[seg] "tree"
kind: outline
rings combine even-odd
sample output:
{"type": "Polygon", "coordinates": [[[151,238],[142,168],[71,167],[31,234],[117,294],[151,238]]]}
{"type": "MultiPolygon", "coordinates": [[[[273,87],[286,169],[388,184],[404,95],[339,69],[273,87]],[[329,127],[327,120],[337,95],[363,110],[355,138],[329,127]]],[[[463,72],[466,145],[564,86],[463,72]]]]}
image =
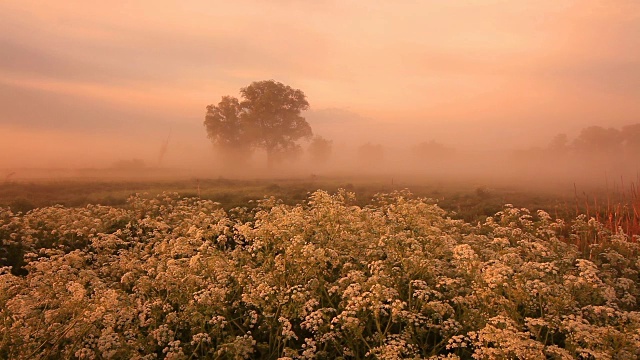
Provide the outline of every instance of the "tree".
{"type": "Polygon", "coordinates": [[[636,124],[628,125],[622,127],[621,131],[621,135],[625,145],[629,150],[636,151],[640,150],[640,123],[636,124]]]}
{"type": "Polygon", "coordinates": [[[302,138],[311,138],[312,130],[305,118],[300,115],[303,110],[307,110],[309,106],[305,95],[301,90],[295,89],[273,80],[255,82],[239,91],[244,99],[241,103],[242,115],[249,127],[254,147],[262,148],[266,151],[269,166],[287,154],[299,153],[300,148],[296,141],[302,138]]]}
{"type": "Polygon", "coordinates": [[[582,129],[580,135],[574,141],[574,146],[578,151],[588,155],[612,155],[618,152],[622,142],[622,138],[619,130],[612,128],[605,128],[598,126],[593,126],[582,129]]]}
{"type": "Polygon", "coordinates": [[[311,159],[314,163],[318,164],[322,164],[326,163],[329,159],[331,155],[332,151],[332,146],[333,142],[327,139],[320,136],[315,136],[312,140],[309,146],[308,151],[311,159]]]}
{"type": "Polygon", "coordinates": [[[273,80],[254,82],[240,90],[242,101],[226,95],[217,106],[209,105],[204,123],[209,137],[216,146],[225,149],[235,149],[249,153],[256,148],[261,148],[266,151],[268,164],[270,167],[276,162],[300,153],[301,149],[297,142],[302,138],[311,138],[312,130],[305,118],[301,116],[301,112],[308,109],[309,105],[303,92],[273,80]]]}
{"type": "Polygon", "coordinates": [[[559,133],[551,140],[548,146],[548,150],[549,150],[555,153],[562,153],[566,152],[568,148],[569,140],[567,134],[563,133],[559,133]]]}
{"type": "Polygon", "coordinates": [[[247,130],[248,127],[242,117],[242,109],[237,98],[229,96],[224,96],[217,106],[212,105],[208,105],[204,123],[208,136],[216,148],[224,157],[230,163],[245,160],[250,153],[251,147],[251,140],[247,130]]]}
{"type": "Polygon", "coordinates": [[[551,161],[552,158],[559,161],[566,158],[570,153],[571,148],[568,136],[564,133],[559,133],[552,138],[547,147],[541,154],[544,154],[546,158],[545,161],[551,161]]]}

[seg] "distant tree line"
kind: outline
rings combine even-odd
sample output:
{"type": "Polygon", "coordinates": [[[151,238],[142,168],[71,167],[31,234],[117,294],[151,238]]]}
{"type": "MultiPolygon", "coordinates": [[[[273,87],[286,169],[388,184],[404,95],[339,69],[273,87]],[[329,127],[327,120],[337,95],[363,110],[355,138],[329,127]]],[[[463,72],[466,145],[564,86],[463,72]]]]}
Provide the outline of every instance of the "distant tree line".
{"type": "Polygon", "coordinates": [[[554,137],[549,144],[548,149],[553,152],[560,153],[573,152],[577,154],[592,155],[611,155],[634,154],[640,153],[640,123],[624,126],[619,129],[610,127],[606,128],[599,126],[592,126],[582,129],[578,136],[571,142],[566,134],[559,134],[554,137]]]}
{"type": "Polygon", "coordinates": [[[574,138],[570,138],[566,133],[561,133],[554,136],[545,147],[532,148],[524,150],[517,150],[513,152],[515,164],[519,164],[524,166],[535,165],[538,170],[546,169],[569,174],[574,170],[587,171],[582,174],[586,177],[599,174],[592,171],[612,171],[616,174],[629,174],[634,173],[640,164],[640,123],[623,126],[619,128],[595,126],[584,127],[574,138]]]}

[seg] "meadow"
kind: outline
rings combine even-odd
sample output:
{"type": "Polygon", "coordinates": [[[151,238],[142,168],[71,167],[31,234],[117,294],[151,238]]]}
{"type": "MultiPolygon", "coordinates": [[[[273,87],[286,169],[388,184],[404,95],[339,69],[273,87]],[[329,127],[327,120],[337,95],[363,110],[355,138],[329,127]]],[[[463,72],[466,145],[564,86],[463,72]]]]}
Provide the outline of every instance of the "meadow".
{"type": "MultiPolygon", "coordinates": [[[[83,177],[54,179],[38,178],[0,183],[0,206],[9,207],[15,212],[26,212],[35,208],[56,205],[68,207],[81,207],[90,204],[120,207],[125,206],[129,197],[136,194],[151,197],[167,192],[176,192],[182,197],[196,197],[217,202],[227,211],[235,207],[255,207],[253,201],[272,196],[290,205],[302,202],[310,193],[320,189],[332,193],[341,188],[356,193],[358,206],[369,204],[375,194],[408,189],[416,196],[434,199],[444,209],[456,212],[457,216],[468,221],[481,220],[501,210],[504,204],[508,203],[532,209],[544,209],[560,216],[574,215],[576,204],[573,187],[565,185],[544,189],[510,185],[490,181],[464,181],[454,178],[420,178],[394,179],[390,177],[325,177],[311,176],[306,178],[260,179],[190,178],[157,180],[108,178],[104,179],[83,177]]],[[[583,199],[579,200],[578,206],[584,207],[583,199]]]]}
{"type": "Polygon", "coordinates": [[[299,180],[230,180],[226,179],[166,181],[42,181],[6,183],[0,190],[0,218],[3,266],[0,270],[0,358],[17,359],[199,359],[334,359],[367,358],[390,359],[633,359],[640,358],[639,239],[612,225],[590,205],[595,196],[567,190],[545,191],[464,183],[411,184],[387,179],[325,179],[317,177],[299,180]]]}

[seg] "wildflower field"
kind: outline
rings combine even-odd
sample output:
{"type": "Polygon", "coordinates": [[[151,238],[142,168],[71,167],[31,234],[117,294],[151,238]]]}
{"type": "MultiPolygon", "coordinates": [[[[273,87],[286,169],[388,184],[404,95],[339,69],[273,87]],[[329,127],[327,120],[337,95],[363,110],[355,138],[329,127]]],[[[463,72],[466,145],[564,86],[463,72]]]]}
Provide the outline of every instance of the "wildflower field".
{"type": "Polygon", "coordinates": [[[542,211],[533,212],[507,205],[499,212],[476,223],[455,218],[432,201],[400,191],[377,195],[368,205],[361,205],[352,193],[341,189],[334,194],[318,190],[298,204],[286,204],[269,197],[250,208],[223,209],[217,202],[168,193],[150,198],[135,196],[122,206],[42,207],[15,215],[9,208],[0,208],[0,238],[2,242],[0,277],[0,359],[276,359],[280,358],[355,359],[359,358],[506,359],[636,359],[640,357],[639,240],[583,214],[565,221],[542,211]]]}

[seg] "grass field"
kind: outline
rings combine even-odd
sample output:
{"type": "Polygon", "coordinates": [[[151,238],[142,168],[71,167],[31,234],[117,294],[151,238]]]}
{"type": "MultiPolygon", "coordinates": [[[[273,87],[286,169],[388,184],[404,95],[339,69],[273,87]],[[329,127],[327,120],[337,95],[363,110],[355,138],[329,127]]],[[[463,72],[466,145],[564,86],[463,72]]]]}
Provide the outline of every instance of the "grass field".
{"type": "Polygon", "coordinates": [[[181,197],[193,197],[217,202],[226,210],[238,207],[256,207],[256,201],[268,197],[273,197],[288,205],[300,204],[314,191],[323,190],[333,194],[342,188],[356,194],[356,204],[362,206],[370,204],[375,194],[408,189],[414,196],[429,199],[448,212],[452,217],[474,223],[484,220],[502,210],[507,203],[519,208],[526,208],[532,211],[544,210],[557,219],[570,220],[582,213],[603,223],[615,234],[621,229],[632,239],[634,235],[640,235],[640,200],[637,189],[638,180],[625,182],[622,178],[597,185],[590,181],[555,183],[511,181],[507,179],[493,178],[466,179],[462,177],[419,177],[393,178],[389,176],[351,177],[333,177],[311,176],[302,178],[260,179],[193,178],[170,179],[132,178],[96,177],[94,173],[92,177],[41,178],[32,180],[6,181],[0,184],[0,207],[10,207],[12,211],[25,213],[30,210],[59,204],[68,207],[81,207],[92,204],[120,207],[125,207],[130,196],[138,194],[143,197],[149,198],[165,192],[176,193],[181,197]]]}
{"type": "Polygon", "coordinates": [[[504,204],[510,203],[517,207],[525,207],[532,210],[543,209],[557,216],[574,216],[575,201],[572,187],[533,190],[529,188],[490,183],[455,181],[444,179],[413,179],[405,181],[395,181],[390,178],[332,178],[311,177],[294,179],[265,179],[239,180],[219,178],[215,179],[149,180],[99,180],[89,179],[39,180],[7,182],[0,184],[0,206],[8,206],[15,212],[26,212],[35,208],[59,204],[69,207],[75,207],[96,204],[112,206],[124,206],[131,195],[138,194],[149,197],[166,192],[176,192],[182,197],[197,197],[218,202],[226,209],[242,206],[252,206],[250,201],[272,196],[290,205],[300,203],[312,192],[320,189],[333,193],[341,188],[356,193],[358,205],[367,205],[376,193],[384,193],[396,190],[409,189],[415,196],[433,199],[442,208],[456,213],[457,217],[470,221],[482,220],[501,210],[504,204]]]}
{"type": "Polygon", "coordinates": [[[582,215],[570,215],[585,197],[576,190],[563,202],[560,194],[476,184],[402,183],[376,180],[316,179],[298,180],[188,180],[168,182],[44,182],[4,184],[2,192],[7,202],[23,196],[23,205],[36,206],[65,201],[77,205],[110,199],[123,206],[40,207],[23,214],[0,210],[0,359],[66,358],[89,359],[313,359],[637,359],[640,355],[640,244],[614,232],[604,222],[582,215]],[[451,213],[394,187],[409,187],[417,195],[435,198],[443,208],[461,212],[451,213]],[[550,207],[566,213],[569,221],[559,220],[535,207],[550,207]],[[272,194],[290,205],[271,199],[242,203],[242,199],[259,199],[272,194]],[[332,192],[306,190],[317,188],[353,190],[332,192]],[[238,204],[253,208],[224,211],[238,204]],[[128,194],[146,192],[126,200],[128,194]],[[501,205],[509,201],[518,207],[501,205]]]}

